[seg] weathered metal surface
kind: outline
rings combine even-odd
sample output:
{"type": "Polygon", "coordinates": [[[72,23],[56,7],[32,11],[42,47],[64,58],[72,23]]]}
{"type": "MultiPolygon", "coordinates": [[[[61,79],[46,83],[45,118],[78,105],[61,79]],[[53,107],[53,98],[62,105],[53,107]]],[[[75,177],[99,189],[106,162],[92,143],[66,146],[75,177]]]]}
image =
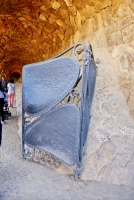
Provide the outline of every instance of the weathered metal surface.
{"type": "Polygon", "coordinates": [[[79,70],[79,65],[76,59],[69,57],[61,57],[56,59],[55,59],[27,65],[23,68],[23,93],[25,112],[31,114],[35,115],[39,115],[42,113],[48,112],[49,110],[58,104],[61,100],[65,98],[68,93],[71,92],[72,88],[75,84],[78,78],[80,69],[79,70]]]}
{"type": "Polygon", "coordinates": [[[85,92],[86,96],[85,97],[85,103],[83,105],[83,109],[85,109],[83,119],[84,117],[83,121],[84,131],[83,130],[84,134],[84,146],[87,138],[87,135],[90,122],[91,117],[90,113],[91,115],[91,110],[93,99],[95,85],[96,79],[96,67],[94,62],[92,58],[91,60],[86,68],[85,78],[85,82],[87,82],[87,90],[85,92]]]}
{"type": "Polygon", "coordinates": [[[47,153],[49,153],[60,161],[70,166],[72,166],[78,163],[79,138],[80,137],[79,133],[80,125],[79,111],[78,107],[73,104],[66,104],[57,107],[53,109],[49,113],[34,121],[27,129],[25,133],[25,142],[30,145],[33,146],[38,147],[43,150],[47,153]]]}
{"type": "Polygon", "coordinates": [[[23,68],[22,95],[23,99],[22,104],[22,153],[24,158],[32,159],[45,165],[54,168],[59,166],[59,162],[61,162],[71,170],[75,179],[79,178],[82,172],[82,163],[84,152],[91,116],[91,111],[96,79],[96,68],[93,57],[91,45],[85,45],[82,43],[77,43],[77,44],[68,49],[61,54],[51,60],[27,65],[23,68]],[[67,56],[61,56],[71,50],[73,50],[74,58],[67,56]],[[77,58],[81,55],[82,64],[78,63],[77,58]],[[75,170],[70,166],[75,166],[75,170]]]}

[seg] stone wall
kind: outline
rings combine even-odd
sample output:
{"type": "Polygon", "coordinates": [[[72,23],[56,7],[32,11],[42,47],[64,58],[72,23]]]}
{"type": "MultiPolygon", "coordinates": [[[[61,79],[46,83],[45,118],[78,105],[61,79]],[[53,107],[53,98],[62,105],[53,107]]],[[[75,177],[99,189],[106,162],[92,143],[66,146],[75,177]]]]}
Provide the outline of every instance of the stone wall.
{"type": "MultiPolygon", "coordinates": [[[[92,111],[92,119],[86,147],[86,155],[84,158],[84,170],[82,175],[82,179],[87,180],[105,181],[109,183],[116,184],[134,185],[133,181],[134,177],[133,169],[134,167],[134,65],[134,36],[133,31],[134,23],[133,2],[124,1],[119,4],[116,1],[114,6],[108,6],[88,19],[76,33],[69,38],[70,46],[79,41],[92,44],[95,58],[100,58],[100,64],[98,64],[98,73],[94,101],[92,111]]],[[[60,52],[68,46],[63,42],[63,48],[58,51],[60,52]]],[[[61,167],[58,171],[63,172],[65,169],[61,167]]]]}
{"type": "Polygon", "coordinates": [[[15,86],[15,90],[16,94],[15,92],[16,105],[18,120],[18,125],[17,123],[18,127],[18,133],[21,139],[22,139],[22,79],[21,78],[16,82],[15,86]]]}
{"type": "MultiPolygon", "coordinates": [[[[75,35],[70,37],[70,45],[71,45],[77,42],[82,41],[86,43],[91,43],[93,47],[94,53],[96,57],[100,57],[102,64],[103,60],[102,56],[104,51],[104,59],[108,61],[104,69],[108,68],[109,58],[111,59],[112,69],[113,72],[118,79],[118,83],[126,99],[127,104],[131,114],[134,118],[134,69],[133,65],[134,59],[134,33],[133,35],[134,21],[133,2],[127,1],[117,3],[116,0],[113,5],[107,7],[98,13],[94,13],[94,16],[90,17],[90,19],[85,20],[85,22],[80,29],[76,31],[75,35]]],[[[68,45],[63,42],[63,50],[68,45]]],[[[83,12],[81,17],[86,16],[83,12]]]]}

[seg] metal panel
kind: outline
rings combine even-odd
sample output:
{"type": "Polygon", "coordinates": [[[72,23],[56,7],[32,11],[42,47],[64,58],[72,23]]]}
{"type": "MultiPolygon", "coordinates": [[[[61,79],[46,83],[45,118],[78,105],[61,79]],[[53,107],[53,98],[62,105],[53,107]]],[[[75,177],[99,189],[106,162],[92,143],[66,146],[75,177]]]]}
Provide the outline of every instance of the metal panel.
{"type": "Polygon", "coordinates": [[[31,115],[39,115],[42,113],[48,112],[49,110],[55,106],[70,92],[71,92],[72,88],[75,84],[78,78],[80,69],[79,70],[79,65],[76,59],[69,57],[64,57],[66,56],[52,60],[45,61],[37,63],[30,64],[23,67],[23,74],[22,78],[23,86],[23,93],[25,112],[30,114],[31,115]]]}
{"type": "Polygon", "coordinates": [[[23,158],[32,159],[53,168],[58,167],[60,162],[67,166],[72,172],[73,177],[77,180],[80,176],[82,172],[82,163],[91,117],[91,108],[94,94],[96,78],[96,67],[94,61],[92,49],[91,45],[86,45],[82,43],[77,43],[53,59],[24,66],[23,70],[22,93],[22,152],[23,158]],[[71,53],[74,57],[66,56],[61,56],[73,50],[73,54],[71,53]]]}
{"type": "Polygon", "coordinates": [[[55,157],[60,161],[70,166],[72,166],[78,163],[79,138],[80,137],[79,133],[80,125],[79,111],[78,107],[73,104],[67,104],[59,106],[57,108],[53,109],[49,113],[34,121],[27,129],[25,133],[25,141],[28,145],[36,147],[41,149],[55,157]]]}

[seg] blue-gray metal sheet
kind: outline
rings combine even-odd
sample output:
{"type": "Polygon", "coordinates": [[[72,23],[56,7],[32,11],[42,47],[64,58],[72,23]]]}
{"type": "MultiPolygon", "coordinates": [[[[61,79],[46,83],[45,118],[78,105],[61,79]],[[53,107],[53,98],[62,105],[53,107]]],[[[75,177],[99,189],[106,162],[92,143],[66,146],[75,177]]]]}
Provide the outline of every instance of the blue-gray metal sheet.
{"type": "Polygon", "coordinates": [[[85,80],[87,77],[87,89],[85,103],[83,106],[84,107],[85,105],[85,112],[83,114],[84,119],[83,123],[84,131],[83,129],[84,135],[84,146],[87,138],[87,136],[90,123],[91,115],[90,117],[91,113],[91,110],[93,99],[95,87],[96,79],[96,66],[93,60],[91,58],[91,61],[90,61],[88,66],[86,70],[86,75],[85,80]]]}
{"type": "Polygon", "coordinates": [[[80,115],[78,107],[76,105],[69,103],[65,104],[57,107],[53,109],[48,113],[42,116],[30,125],[30,127],[28,126],[25,132],[25,143],[26,143],[31,146],[34,146],[43,150],[47,153],[51,154],[62,162],[68,165],[68,166],[72,166],[78,163],[78,157],[80,133],[80,115]]]}
{"type": "Polygon", "coordinates": [[[22,86],[24,107],[26,113],[32,115],[39,115],[47,112],[52,108],[57,105],[60,101],[66,97],[69,92],[70,92],[77,81],[79,74],[80,70],[78,61],[74,58],[73,58],[66,56],[46,61],[44,61],[23,66],[22,86]]]}

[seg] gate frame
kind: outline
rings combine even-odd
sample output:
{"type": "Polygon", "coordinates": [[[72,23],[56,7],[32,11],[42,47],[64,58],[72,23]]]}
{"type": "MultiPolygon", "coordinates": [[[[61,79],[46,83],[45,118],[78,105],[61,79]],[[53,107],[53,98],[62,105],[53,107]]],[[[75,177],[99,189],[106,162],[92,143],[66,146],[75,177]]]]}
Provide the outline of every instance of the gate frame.
{"type": "MultiPolygon", "coordinates": [[[[92,48],[92,46],[90,44],[86,45],[84,43],[80,42],[75,44],[57,56],[52,58],[53,59],[55,59],[63,55],[73,49],[73,54],[76,58],[78,61],[77,56],[79,56],[82,52],[82,75],[80,75],[76,84],[72,89],[72,91],[77,88],[78,83],[82,80],[82,84],[80,102],[80,137],[79,156],[79,161],[76,165],[76,169],[74,170],[69,166],[67,166],[64,162],[63,164],[69,168],[72,172],[72,175],[76,181],[77,180],[80,178],[82,171],[83,167],[82,166],[83,155],[85,154],[85,148],[88,131],[91,118],[91,109],[93,98],[95,88],[96,76],[96,68],[97,68],[95,64],[94,59],[92,48]],[[88,77],[90,68],[89,66],[92,61],[93,63],[95,72],[94,77],[94,84],[93,82],[94,88],[92,88],[92,92],[93,94],[91,100],[89,96],[89,101],[90,101],[88,106],[89,108],[89,123],[85,124],[86,109],[87,104],[88,82],[90,77],[88,77]],[[83,47],[80,49],[78,49],[79,46],[83,47]],[[87,130],[85,134],[85,129],[87,130]]],[[[29,117],[25,117],[25,110],[23,106],[24,104],[23,94],[22,96],[22,158],[24,159],[28,158],[33,159],[33,158],[35,154],[35,148],[37,148],[40,152],[40,148],[36,147],[34,147],[34,149],[32,152],[26,151],[25,146],[25,128],[30,122],[30,121],[26,119],[29,117]]],[[[59,166],[59,162],[57,159],[55,166],[56,164],[56,167],[52,164],[52,168],[57,168],[59,166]]],[[[50,161],[51,159],[51,153],[50,155],[50,161]]],[[[23,88],[22,90],[22,95],[23,93],[23,88]]]]}

